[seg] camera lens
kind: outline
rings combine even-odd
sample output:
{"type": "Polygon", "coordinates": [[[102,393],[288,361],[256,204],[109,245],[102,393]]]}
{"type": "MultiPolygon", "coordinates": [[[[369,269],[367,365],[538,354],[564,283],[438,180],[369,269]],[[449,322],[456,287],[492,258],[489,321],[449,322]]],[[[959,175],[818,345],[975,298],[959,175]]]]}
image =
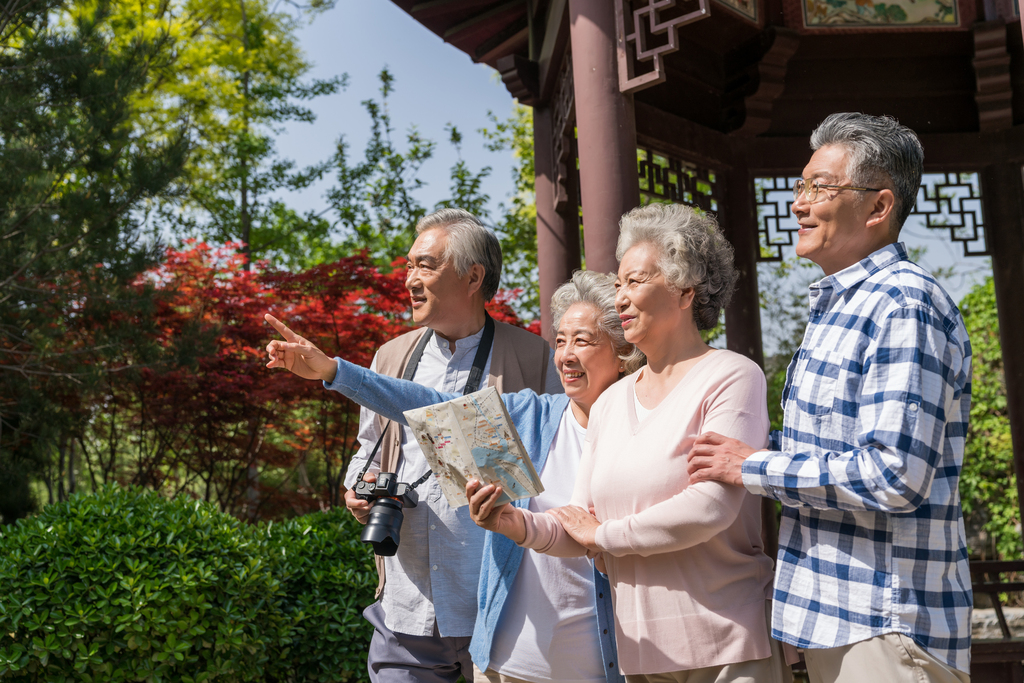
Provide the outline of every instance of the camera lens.
{"type": "Polygon", "coordinates": [[[371,508],[368,521],[361,535],[361,542],[372,544],[375,554],[382,556],[395,556],[401,539],[399,534],[403,519],[402,502],[389,498],[379,498],[371,508]]]}

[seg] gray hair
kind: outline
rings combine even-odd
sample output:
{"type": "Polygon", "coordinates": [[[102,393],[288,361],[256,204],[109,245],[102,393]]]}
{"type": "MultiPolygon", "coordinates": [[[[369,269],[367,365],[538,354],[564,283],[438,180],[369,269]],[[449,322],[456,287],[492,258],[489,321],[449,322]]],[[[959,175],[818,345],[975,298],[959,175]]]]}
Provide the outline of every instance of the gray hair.
{"type": "Polygon", "coordinates": [[[597,320],[599,330],[610,339],[619,357],[623,362],[624,374],[631,374],[647,363],[644,354],[632,344],[625,340],[621,322],[615,307],[614,274],[591,271],[576,271],[570,280],[563,284],[556,290],[551,299],[552,329],[555,335],[568,309],[577,304],[585,304],[594,307],[599,313],[597,320]]]}
{"type": "Polygon", "coordinates": [[[860,113],[837,113],[829,116],[813,131],[810,141],[811,149],[815,151],[825,146],[835,145],[845,149],[848,158],[847,173],[851,183],[864,187],[877,187],[891,189],[896,197],[893,209],[894,222],[892,236],[896,236],[915,206],[923,168],[923,147],[914,131],[899,124],[896,119],[886,116],[873,116],[860,113]]]}
{"type": "Polygon", "coordinates": [[[694,288],[694,297],[692,307],[695,322],[699,330],[709,330],[717,325],[722,310],[729,302],[737,277],[733,262],[733,249],[718,229],[716,221],[710,216],[699,213],[690,207],[678,204],[651,204],[628,211],[621,219],[616,255],[620,261],[626,252],[635,245],[646,243],[653,245],[659,253],[659,269],[671,287],[679,289],[694,288]]]}
{"type": "Polygon", "coordinates": [[[463,278],[473,265],[478,264],[484,267],[484,275],[481,291],[485,302],[490,301],[498,290],[502,267],[502,254],[500,244],[496,236],[484,226],[480,220],[470,212],[455,208],[442,208],[420,219],[416,227],[417,234],[434,229],[441,229],[447,236],[443,259],[453,265],[458,276],[463,278]]]}

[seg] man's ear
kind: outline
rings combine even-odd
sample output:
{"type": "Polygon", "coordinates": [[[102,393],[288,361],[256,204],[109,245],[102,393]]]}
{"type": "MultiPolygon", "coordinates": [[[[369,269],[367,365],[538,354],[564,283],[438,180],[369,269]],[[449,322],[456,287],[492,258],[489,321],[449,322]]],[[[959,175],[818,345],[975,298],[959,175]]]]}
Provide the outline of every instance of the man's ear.
{"type": "Polygon", "coordinates": [[[482,290],[483,280],[486,273],[484,266],[480,264],[473,264],[468,271],[466,276],[468,294],[472,296],[482,290]]]}
{"type": "Polygon", "coordinates": [[[895,199],[893,192],[888,189],[882,189],[876,193],[869,213],[866,222],[866,226],[873,231],[882,228],[887,236],[890,232],[890,226],[895,219],[894,211],[895,199]]]}

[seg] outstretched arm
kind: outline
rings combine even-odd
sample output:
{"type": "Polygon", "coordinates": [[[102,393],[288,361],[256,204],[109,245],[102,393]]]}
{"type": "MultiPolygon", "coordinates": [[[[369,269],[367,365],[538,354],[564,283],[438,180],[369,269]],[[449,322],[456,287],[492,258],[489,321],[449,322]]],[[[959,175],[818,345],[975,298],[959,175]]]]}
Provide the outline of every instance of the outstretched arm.
{"type": "Polygon", "coordinates": [[[301,377],[313,380],[318,379],[328,382],[334,379],[335,367],[334,361],[308,340],[297,334],[272,315],[265,314],[265,320],[273,326],[285,340],[271,340],[266,349],[269,356],[268,368],[284,368],[301,377]]]}

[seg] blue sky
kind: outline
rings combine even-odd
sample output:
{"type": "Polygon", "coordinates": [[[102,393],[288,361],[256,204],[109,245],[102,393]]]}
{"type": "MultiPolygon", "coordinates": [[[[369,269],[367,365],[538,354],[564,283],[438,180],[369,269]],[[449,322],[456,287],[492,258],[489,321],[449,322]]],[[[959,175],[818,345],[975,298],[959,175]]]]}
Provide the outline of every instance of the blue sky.
{"type": "MultiPolygon", "coordinates": [[[[471,61],[469,57],[437,37],[388,0],[339,0],[338,5],[302,28],[297,37],[313,67],[309,78],[327,78],[347,72],[350,86],[343,92],[308,103],[318,117],[314,124],[291,123],[277,141],[279,151],[302,166],[322,160],[330,154],[339,135],[345,134],[355,158],[361,158],[369,132],[370,120],[360,102],[379,97],[378,73],[386,65],[395,78],[395,90],[389,101],[394,127],[403,135],[413,124],[424,137],[438,142],[434,157],[419,174],[428,184],[417,197],[429,210],[437,201],[447,198],[449,168],[458,159],[445,131],[446,124],[453,123],[463,134],[462,156],[474,171],[488,165],[494,169],[483,190],[491,196],[492,209],[513,191],[511,153],[493,153],[485,150],[477,130],[488,125],[488,110],[505,119],[511,112],[513,101],[493,69],[471,61]]],[[[299,211],[324,209],[323,193],[333,178],[289,200],[291,205],[299,211]]]]}
{"type": "MultiPolygon", "coordinates": [[[[339,0],[337,6],[301,29],[297,38],[314,66],[309,77],[327,78],[343,73],[349,74],[349,87],[341,93],[313,101],[310,105],[319,118],[314,124],[292,123],[278,139],[279,152],[303,166],[328,157],[338,136],[344,134],[351,145],[352,155],[361,155],[369,132],[369,119],[360,102],[378,96],[377,75],[386,64],[396,79],[390,106],[393,122],[400,134],[415,125],[421,134],[438,143],[434,158],[424,168],[420,176],[429,184],[419,192],[418,198],[428,209],[448,195],[449,168],[457,159],[455,151],[447,142],[446,124],[455,124],[464,135],[462,154],[474,171],[489,165],[493,170],[483,188],[491,197],[492,210],[513,191],[511,154],[485,151],[478,129],[489,125],[488,110],[505,119],[511,112],[513,101],[494,71],[485,65],[474,64],[469,57],[437,37],[388,0],[339,0]]],[[[910,220],[902,235],[908,245],[926,247],[927,253],[921,261],[926,268],[939,269],[954,266],[956,274],[942,283],[958,302],[973,284],[992,272],[987,258],[964,258],[960,246],[952,244],[944,230],[928,230],[910,220]]],[[[323,191],[332,183],[332,178],[288,201],[295,209],[320,211],[324,208],[323,191]]]]}

